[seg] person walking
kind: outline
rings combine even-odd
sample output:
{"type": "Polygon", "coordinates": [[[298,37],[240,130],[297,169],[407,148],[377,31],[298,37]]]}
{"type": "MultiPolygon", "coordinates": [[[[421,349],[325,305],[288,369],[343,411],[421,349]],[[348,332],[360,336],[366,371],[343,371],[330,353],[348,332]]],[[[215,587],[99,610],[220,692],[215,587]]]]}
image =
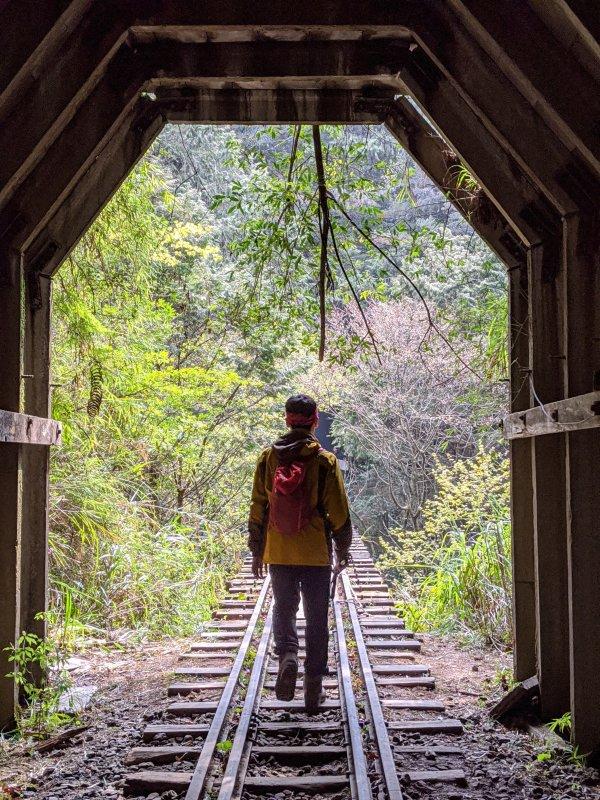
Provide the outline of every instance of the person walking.
{"type": "Polygon", "coordinates": [[[352,527],[342,473],[335,455],[323,449],[315,435],[318,422],[317,404],[310,396],[299,394],[289,398],[285,405],[286,423],[290,430],[260,455],[255,471],[250,510],[248,545],[252,553],[252,568],[255,578],[264,577],[264,565],[268,565],[274,598],[273,624],[275,649],[279,664],[275,690],[278,699],[288,701],[294,698],[298,672],[298,638],[296,620],[301,595],[306,621],[306,656],[304,666],[304,702],[307,713],[316,713],[325,698],[322,686],[323,676],[328,673],[328,612],[332,567],[336,575],[347,565],[352,537],[352,527]]]}

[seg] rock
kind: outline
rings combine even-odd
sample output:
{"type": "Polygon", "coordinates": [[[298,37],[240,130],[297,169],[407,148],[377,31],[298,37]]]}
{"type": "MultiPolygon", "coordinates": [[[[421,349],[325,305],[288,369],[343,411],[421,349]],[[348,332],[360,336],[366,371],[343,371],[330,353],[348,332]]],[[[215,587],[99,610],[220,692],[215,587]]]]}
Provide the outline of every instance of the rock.
{"type": "Polygon", "coordinates": [[[84,685],[82,686],[75,686],[65,692],[61,697],[58,706],[59,711],[75,713],[83,710],[88,707],[94,694],[98,691],[98,687],[94,685],[84,685]]]}

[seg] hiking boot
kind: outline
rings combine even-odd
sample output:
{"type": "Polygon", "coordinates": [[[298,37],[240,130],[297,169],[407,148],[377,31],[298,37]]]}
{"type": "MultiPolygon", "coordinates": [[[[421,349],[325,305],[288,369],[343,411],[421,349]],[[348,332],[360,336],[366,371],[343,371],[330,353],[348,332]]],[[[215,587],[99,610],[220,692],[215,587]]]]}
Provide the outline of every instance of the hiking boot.
{"type": "Polygon", "coordinates": [[[298,657],[296,652],[286,652],[280,656],[278,673],[275,686],[275,692],[277,700],[289,701],[293,700],[295,692],[298,672],[298,657]]]}
{"type": "Polygon", "coordinates": [[[319,710],[319,706],[325,703],[326,695],[322,687],[322,676],[313,676],[305,675],[304,680],[304,694],[305,710],[307,714],[316,714],[319,710]]]}

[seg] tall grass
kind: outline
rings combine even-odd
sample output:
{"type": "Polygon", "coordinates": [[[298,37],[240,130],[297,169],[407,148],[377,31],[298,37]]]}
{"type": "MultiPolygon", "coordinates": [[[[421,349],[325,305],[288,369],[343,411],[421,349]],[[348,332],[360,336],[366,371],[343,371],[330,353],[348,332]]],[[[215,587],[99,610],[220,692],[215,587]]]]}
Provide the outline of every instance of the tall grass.
{"type": "Polygon", "coordinates": [[[511,586],[508,466],[506,459],[495,453],[481,449],[475,457],[458,461],[447,467],[438,466],[436,473],[437,495],[424,504],[425,525],[422,531],[393,531],[391,541],[384,543],[381,565],[392,577],[400,606],[409,624],[416,630],[434,630],[457,633],[466,638],[476,638],[488,644],[504,648],[511,643],[511,586]]]}
{"type": "Polygon", "coordinates": [[[70,458],[64,463],[57,462],[51,473],[53,484],[50,527],[51,615],[58,625],[67,614],[73,636],[122,641],[134,636],[186,635],[194,632],[201,621],[207,618],[223,591],[227,579],[239,566],[244,540],[237,527],[196,518],[193,525],[183,523],[173,514],[167,521],[158,517],[151,504],[127,497],[117,473],[106,469],[100,461],[93,458],[82,459],[81,468],[70,458]]]}

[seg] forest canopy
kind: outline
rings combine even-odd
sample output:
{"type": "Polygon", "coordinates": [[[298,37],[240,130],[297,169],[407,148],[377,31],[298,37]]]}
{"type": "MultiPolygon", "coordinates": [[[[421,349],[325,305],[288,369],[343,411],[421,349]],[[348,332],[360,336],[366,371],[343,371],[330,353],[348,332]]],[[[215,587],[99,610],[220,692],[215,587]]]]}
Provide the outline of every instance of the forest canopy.
{"type": "MultiPolygon", "coordinates": [[[[311,127],[168,126],[58,272],[54,283],[53,414],[64,426],[64,446],[53,454],[51,477],[51,582],[55,615],[68,603],[81,634],[104,639],[191,633],[210,610],[243,551],[250,480],[257,455],[283,429],[282,406],[290,392],[309,390],[333,416],[333,436],[345,458],[355,524],[385,561],[402,600],[409,604],[441,568],[449,537],[460,537],[465,549],[480,546],[489,529],[432,528],[432,505],[460,462],[481,459],[482,447],[497,454],[483,468],[503,477],[504,455],[494,423],[504,403],[508,368],[506,348],[506,284],[504,268],[456,210],[382,127],[324,127],[321,136],[331,227],[326,256],[324,307],[319,297],[319,274],[323,266],[323,213],[311,127]],[[396,557],[426,531],[428,563],[408,568],[396,557]],[[317,358],[324,331],[324,361],[317,358]]],[[[508,543],[507,508],[501,478],[493,518],[504,556],[508,543]]],[[[462,621],[457,607],[458,628],[478,630],[478,620],[462,621]]],[[[494,593],[504,576],[486,576],[494,593]]],[[[437,624],[434,610],[424,624],[437,624]]]]}

